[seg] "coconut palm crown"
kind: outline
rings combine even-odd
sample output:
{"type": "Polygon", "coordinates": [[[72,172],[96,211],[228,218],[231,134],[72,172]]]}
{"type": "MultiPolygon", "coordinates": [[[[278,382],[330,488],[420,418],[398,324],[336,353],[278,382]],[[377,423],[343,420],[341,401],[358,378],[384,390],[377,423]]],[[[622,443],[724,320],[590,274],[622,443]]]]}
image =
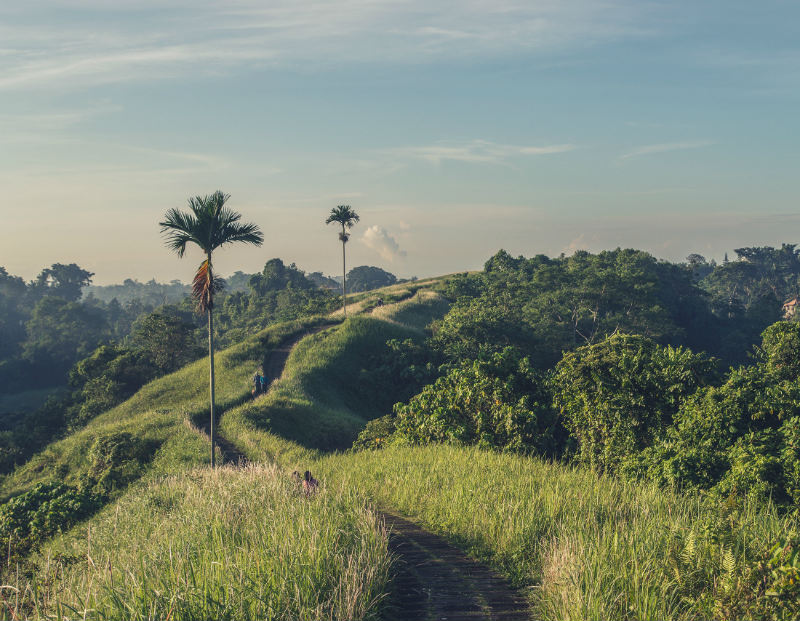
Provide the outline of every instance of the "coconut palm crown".
{"type": "Polygon", "coordinates": [[[167,247],[175,252],[182,258],[189,243],[195,244],[206,256],[197,271],[193,280],[192,290],[200,311],[207,313],[208,322],[210,374],[210,414],[211,466],[215,466],[214,402],[215,398],[214,373],[213,308],[215,294],[222,289],[223,281],[214,277],[212,265],[212,254],[214,250],[226,244],[237,242],[247,243],[259,246],[263,243],[263,235],[258,226],[251,223],[240,223],[241,215],[224,205],[231,196],[218,191],[210,195],[190,198],[188,204],[190,211],[186,212],[173,208],[167,211],[163,221],[159,223],[167,247]]]}
{"type": "Polygon", "coordinates": [[[347,232],[360,219],[357,213],[348,205],[339,205],[331,210],[330,214],[326,220],[326,224],[336,223],[341,225],[342,229],[338,237],[342,243],[343,261],[343,279],[342,283],[343,303],[343,313],[346,318],[346,273],[345,250],[345,245],[350,236],[347,232]]]}

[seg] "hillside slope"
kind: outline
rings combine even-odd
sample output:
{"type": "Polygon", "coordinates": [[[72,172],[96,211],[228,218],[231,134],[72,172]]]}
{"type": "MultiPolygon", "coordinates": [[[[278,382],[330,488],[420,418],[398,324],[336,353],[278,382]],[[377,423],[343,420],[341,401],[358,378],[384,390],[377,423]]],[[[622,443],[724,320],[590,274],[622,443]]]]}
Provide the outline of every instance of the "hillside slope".
{"type": "MultiPolygon", "coordinates": [[[[191,427],[208,416],[208,358],[197,361],[174,373],[150,382],[129,399],[113,409],[98,416],[81,429],[51,444],[5,479],[0,486],[0,499],[5,499],[28,490],[38,483],[55,479],[75,484],[90,466],[89,451],[97,439],[127,433],[144,443],[144,460],[139,475],[148,471],[166,473],[205,463],[208,451],[207,439],[191,427]]],[[[326,320],[318,317],[271,326],[241,343],[217,353],[217,404],[220,411],[230,408],[248,398],[250,393],[250,379],[255,369],[261,364],[267,352],[285,339],[313,328],[326,320]]]]}
{"type": "MultiPolygon", "coordinates": [[[[201,361],[149,385],[124,404],[93,421],[87,428],[51,446],[6,483],[6,493],[25,490],[54,472],[47,467],[56,463],[66,480],[78,480],[88,464],[84,454],[95,434],[122,432],[148,433],[159,443],[152,460],[139,474],[148,474],[90,520],[51,541],[27,561],[30,581],[15,575],[12,581],[26,595],[18,601],[12,615],[68,615],[189,618],[373,618],[387,589],[389,558],[386,532],[359,492],[345,488],[328,488],[318,502],[305,501],[285,472],[275,468],[221,469],[213,473],[190,466],[205,462],[207,439],[184,421],[204,414],[205,370],[201,361]],[[195,443],[174,455],[170,450],[187,436],[195,443]],[[287,591],[291,576],[297,576],[300,582],[287,591]],[[85,552],[89,563],[77,562],[85,552]]],[[[282,429],[311,446],[350,442],[373,410],[369,399],[345,379],[385,350],[387,338],[422,338],[424,324],[446,312],[448,304],[435,293],[420,292],[395,306],[393,312],[382,306],[382,317],[351,317],[342,325],[309,337],[293,352],[284,377],[268,396],[249,401],[249,377],[271,349],[330,320],[319,318],[275,326],[219,354],[219,383],[224,421],[251,421],[260,414],[280,409],[282,429]]],[[[389,395],[373,395],[391,405],[389,395]]],[[[299,452],[307,449],[283,439],[299,452]]]]}

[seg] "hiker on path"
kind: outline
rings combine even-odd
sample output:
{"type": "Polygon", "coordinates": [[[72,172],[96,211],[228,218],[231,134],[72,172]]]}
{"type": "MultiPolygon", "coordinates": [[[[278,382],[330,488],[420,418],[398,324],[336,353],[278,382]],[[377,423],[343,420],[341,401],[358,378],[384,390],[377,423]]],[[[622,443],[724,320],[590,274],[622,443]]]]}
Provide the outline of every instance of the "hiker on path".
{"type": "Polygon", "coordinates": [[[319,482],[312,476],[310,471],[306,470],[304,474],[304,478],[302,483],[304,492],[306,496],[310,496],[314,494],[318,490],[319,486],[319,482]]]}
{"type": "Polygon", "coordinates": [[[260,375],[260,390],[263,394],[267,392],[267,379],[264,375],[260,375]]]}
{"type": "Polygon", "coordinates": [[[252,393],[254,397],[261,393],[261,383],[262,377],[257,369],[252,379],[254,386],[252,393]]]}

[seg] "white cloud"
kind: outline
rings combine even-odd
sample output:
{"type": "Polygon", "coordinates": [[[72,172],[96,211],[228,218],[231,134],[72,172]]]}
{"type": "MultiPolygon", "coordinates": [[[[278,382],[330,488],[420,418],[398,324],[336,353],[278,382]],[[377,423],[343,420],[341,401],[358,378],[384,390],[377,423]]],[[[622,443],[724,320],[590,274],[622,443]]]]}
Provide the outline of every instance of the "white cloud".
{"type": "Polygon", "coordinates": [[[495,0],[491,2],[453,0],[431,3],[424,0],[317,0],[312,3],[299,3],[292,0],[241,0],[223,3],[211,0],[158,2],[62,2],[58,0],[44,0],[31,9],[27,3],[0,8],[0,89],[72,87],[130,80],[146,80],[190,73],[204,75],[267,64],[314,65],[347,62],[380,62],[411,63],[493,57],[519,53],[550,54],[593,45],[602,42],[646,34],[641,25],[646,8],[631,0],[495,0]]]}
{"type": "Polygon", "coordinates": [[[692,149],[710,146],[714,144],[712,141],[703,140],[701,141],[694,141],[671,143],[665,143],[649,145],[640,147],[620,156],[620,159],[627,159],[639,157],[652,154],[667,152],[678,150],[692,149]]]}
{"type": "Polygon", "coordinates": [[[539,146],[527,146],[503,144],[499,144],[483,140],[474,140],[469,142],[457,144],[452,143],[413,147],[400,147],[384,151],[394,156],[423,160],[437,165],[446,160],[474,163],[489,163],[500,164],[510,158],[523,156],[544,155],[562,153],[576,149],[574,145],[566,144],[539,146]]]}
{"type": "Polygon", "coordinates": [[[393,262],[399,258],[405,257],[407,253],[401,249],[396,239],[387,232],[384,228],[377,225],[373,225],[366,229],[361,239],[364,244],[376,252],[384,259],[393,262]]]}

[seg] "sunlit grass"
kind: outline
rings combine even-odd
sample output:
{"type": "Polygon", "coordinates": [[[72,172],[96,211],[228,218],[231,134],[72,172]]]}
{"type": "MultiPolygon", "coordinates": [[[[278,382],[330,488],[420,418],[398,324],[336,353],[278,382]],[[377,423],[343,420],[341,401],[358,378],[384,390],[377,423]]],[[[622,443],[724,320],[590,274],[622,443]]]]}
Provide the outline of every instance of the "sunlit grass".
{"type": "Polygon", "coordinates": [[[385,530],[361,498],[342,486],[328,485],[312,497],[305,497],[294,481],[274,465],[243,468],[197,469],[134,486],[127,495],[83,526],[55,540],[35,559],[43,569],[29,585],[20,584],[22,597],[14,600],[15,613],[40,617],[116,619],[362,619],[375,616],[385,590],[390,562],[385,530]]]}
{"type": "MultiPolygon", "coordinates": [[[[269,430],[308,449],[329,450],[344,449],[350,446],[367,420],[390,412],[396,398],[392,391],[360,380],[362,370],[368,369],[381,354],[387,351],[386,341],[393,339],[422,338],[421,326],[446,313],[447,304],[434,294],[399,304],[394,316],[385,313],[384,317],[362,316],[351,317],[344,323],[304,339],[292,351],[281,378],[275,382],[267,395],[229,410],[221,419],[221,431],[247,454],[259,453],[252,445],[261,436],[248,434],[247,430],[269,430]]],[[[261,445],[261,455],[287,450],[270,440],[271,446],[261,445]]]]}
{"type": "Polygon", "coordinates": [[[747,506],[724,517],[722,512],[694,497],[677,495],[649,485],[627,483],[614,478],[600,477],[593,472],[531,458],[451,446],[431,446],[419,448],[398,448],[324,457],[313,463],[321,478],[362,490],[374,501],[407,514],[507,574],[517,586],[528,588],[538,614],[545,619],[685,619],[708,618],[708,612],[694,603],[702,594],[711,592],[726,570],[701,554],[695,561],[706,565],[707,578],[690,575],[679,559],[686,553],[689,536],[715,541],[717,526],[724,535],[712,546],[725,546],[738,566],[753,560],[754,551],[763,551],[798,523],[780,516],[770,507],[747,506]]]}

